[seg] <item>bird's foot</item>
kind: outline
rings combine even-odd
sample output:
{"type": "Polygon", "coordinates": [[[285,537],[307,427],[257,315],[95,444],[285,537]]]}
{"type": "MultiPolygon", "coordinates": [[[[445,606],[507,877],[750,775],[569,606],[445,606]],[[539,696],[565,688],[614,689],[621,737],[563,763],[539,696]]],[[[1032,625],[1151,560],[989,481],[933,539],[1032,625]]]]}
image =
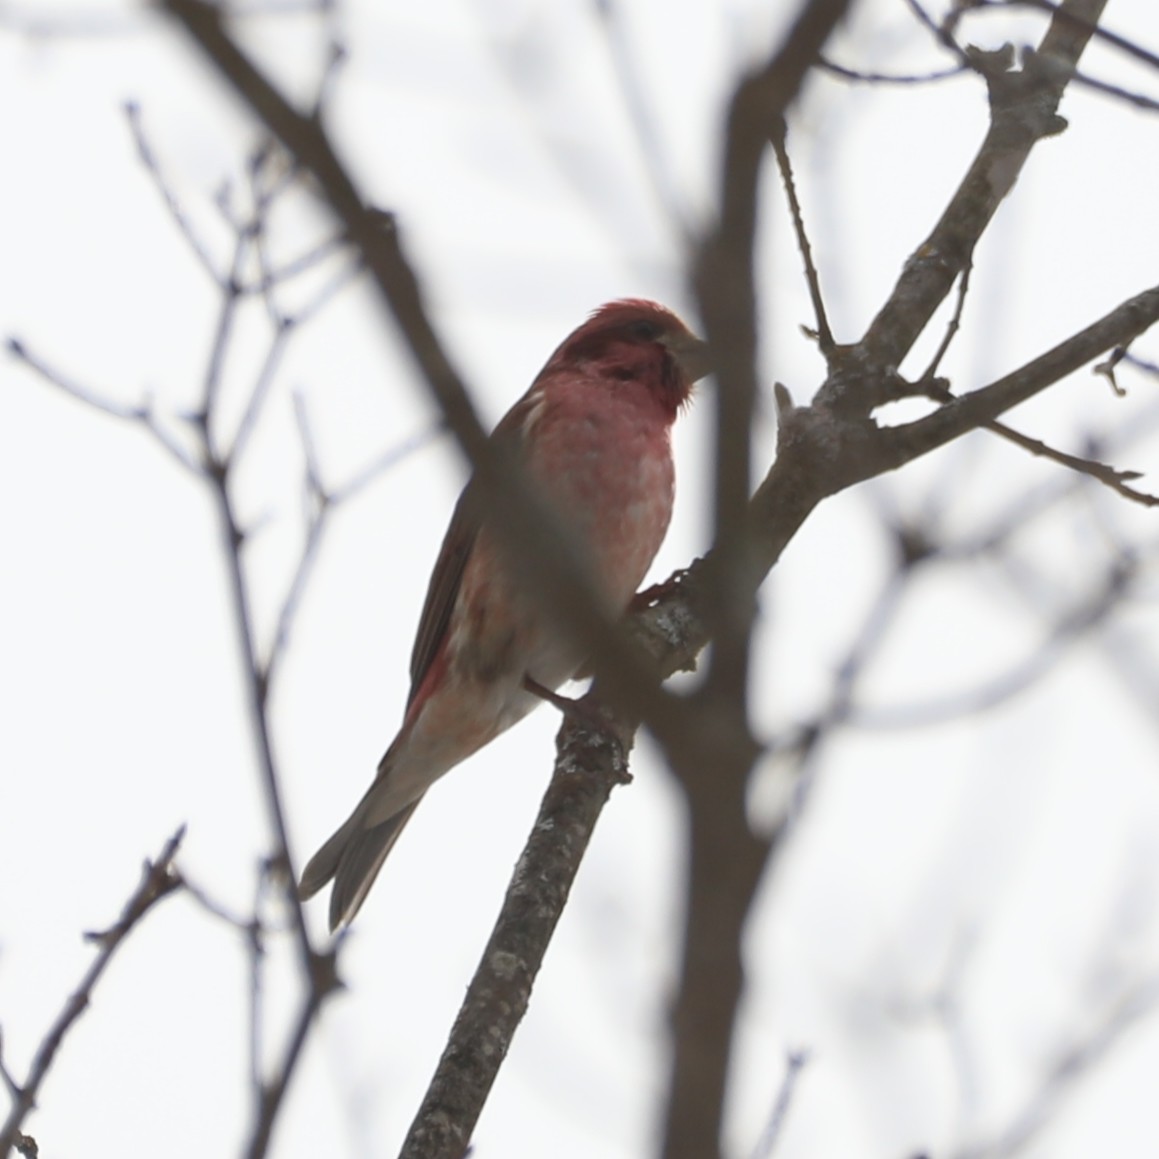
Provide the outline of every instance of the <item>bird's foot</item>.
{"type": "Polygon", "coordinates": [[[529,675],[525,675],[523,679],[524,690],[554,706],[562,713],[586,725],[607,730],[610,722],[593,702],[564,696],[544,686],[529,675]]]}
{"type": "Polygon", "coordinates": [[[667,579],[637,593],[630,601],[628,611],[634,613],[643,611],[677,591],[690,574],[690,569],[680,569],[667,579]]]}
{"type": "Polygon", "coordinates": [[[612,739],[619,745],[623,758],[615,778],[621,784],[630,784],[633,778],[627,767],[627,755],[631,747],[631,740],[625,738],[617,727],[616,721],[601,708],[598,702],[588,695],[581,699],[563,696],[545,687],[529,675],[525,675],[523,681],[524,690],[550,703],[574,722],[584,727],[592,729],[612,739]]]}
{"type": "Polygon", "coordinates": [[[525,675],[523,681],[524,690],[542,699],[555,707],[562,713],[577,723],[619,737],[615,722],[601,707],[598,702],[588,695],[580,699],[564,696],[545,687],[529,675],[525,675]]]}

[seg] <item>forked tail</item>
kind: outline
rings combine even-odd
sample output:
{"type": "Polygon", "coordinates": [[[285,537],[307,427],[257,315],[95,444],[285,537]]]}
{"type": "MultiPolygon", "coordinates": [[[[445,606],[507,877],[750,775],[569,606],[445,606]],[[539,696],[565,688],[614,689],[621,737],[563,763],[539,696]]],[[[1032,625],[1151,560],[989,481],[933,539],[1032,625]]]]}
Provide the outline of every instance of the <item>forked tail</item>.
{"type": "Polygon", "coordinates": [[[309,899],[333,879],[334,883],[329,907],[329,922],[331,931],[351,922],[363,903],[394,843],[421,800],[421,796],[385,821],[367,828],[362,824],[363,808],[358,808],[313,857],[304,870],[297,890],[301,900],[309,899]]]}

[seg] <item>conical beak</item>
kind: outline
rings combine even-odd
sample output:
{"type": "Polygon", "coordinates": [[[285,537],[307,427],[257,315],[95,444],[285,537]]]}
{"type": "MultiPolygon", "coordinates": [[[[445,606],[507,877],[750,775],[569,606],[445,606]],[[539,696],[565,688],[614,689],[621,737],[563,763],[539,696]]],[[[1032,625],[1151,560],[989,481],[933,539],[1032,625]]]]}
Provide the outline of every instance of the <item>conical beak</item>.
{"type": "Polygon", "coordinates": [[[675,358],[683,374],[690,385],[705,377],[712,371],[714,363],[707,343],[686,331],[684,333],[664,335],[659,341],[667,347],[675,358]]]}

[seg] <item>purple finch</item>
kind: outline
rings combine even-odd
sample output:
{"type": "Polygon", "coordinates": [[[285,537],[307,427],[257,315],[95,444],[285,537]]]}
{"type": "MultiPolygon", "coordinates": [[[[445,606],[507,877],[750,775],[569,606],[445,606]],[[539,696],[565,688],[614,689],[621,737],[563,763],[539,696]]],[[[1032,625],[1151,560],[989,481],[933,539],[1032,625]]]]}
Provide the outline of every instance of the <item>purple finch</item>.
{"type": "MultiPolygon", "coordinates": [[[[459,499],[432,575],[411,659],[411,687],[402,727],[379,764],[375,779],[348,819],[307,864],[298,890],[304,900],[334,879],[329,913],[331,929],[350,922],[360,908],[386,857],[426,790],[439,778],[530,712],[543,696],[576,675],[587,659],[572,635],[527,592],[488,525],[496,515],[481,516],[477,483],[472,479],[459,499]]],[[[592,576],[610,608],[625,610],[660,546],[670,521],[675,487],[669,432],[694,383],[709,371],[706,348],[671,311],[649,301],[627,300],[604,305],[558,347],[525,395],[509,411],[492,434],[518,459],[524,478],[586,554],[592,576]]]]}

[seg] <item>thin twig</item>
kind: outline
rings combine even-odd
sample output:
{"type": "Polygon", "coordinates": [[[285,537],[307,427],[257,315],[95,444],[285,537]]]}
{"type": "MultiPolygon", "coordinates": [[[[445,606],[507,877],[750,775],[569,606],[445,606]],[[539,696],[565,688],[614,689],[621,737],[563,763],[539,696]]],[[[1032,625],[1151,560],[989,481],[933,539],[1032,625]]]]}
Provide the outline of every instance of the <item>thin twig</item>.
{"type": "Polygon", "coordinates": [[[965,304],[968,292],[973,263],[971,256],[966,262],[959,276],[958,289],[954,310],[938,348],[926,369],[919,379],[919,383],[933,383],[938,370],[954,339],[960,329],[965,304]]]}
{"type": "Polygon", "coordinates": [[[266,885],[270,868],[268,863],[257,876],[254,895],[253,918],[245,926],[246,946],[250,977],[249,994],[250,1015],[249,1024],[249,1047],[251,1082],[256,1107],[261,1105],[264,1086],[262,1058],[263,1022],[263,969],[265,961],[265,945],[264,930],[261,918],[266,885]]]}
{"type": "Polygon", "coordinates": [[[951,31],[966,13],[972,10],[991,9],[1008,10],[1015,7],[1025,7],[1049,13],[1052,19],[1070,27],[1086,38],[1093,37],[1154,68],[1159,68],[1159,55],[1144,48],[1132,41],[1101,26],[1097,15],[1088,15],[1078,11],[1070,3],[1056,3],[1052,0],[969,0],[969,3],[954,6],[948,11],[945,26],[951,31]]]}
{"type": "Polygon", "coordinates": [[[291,1079],[300,1059],[303,1048],[324,1000],[337,985],[336,977],[331,984],[320,984],[315,976],[294,1024],[280,1065],[273,1079],[264,1083],[258,1093],[255,1121],[245,1153],[246,1159],[260,1159],[267,1154],[275,1125],[291,1079]]]}
{"type": "Polygon", "coordinates": [[[984,387],[954,398],[932,414],[909,423],[882,429],[879,450],[887,455],[887,461],[899,466],[974,429],[985,426],[1013,407],[1028,400],[1068,375],[1080,369],[1108,350],[1127,345],[1159,320],[1159,285],[1125,301],[1098,320],[1025,365],[984,387]]]}
{"type": "MultiPolygon", "coordinates": [[[[997,419],[980,423],[981,428],[992,432],[1038,457],[1043,457],[1096,480],[1126,498],[1145,506],[1159,506],[1159,498],[1128,486],[1128,482],[1143,477],[1141,472],[1114,468],[1093,458],[1077,456],[1053,447],[1040,440],[1024,434],[997,419]]],[[[920,381],[927,384],[923,393],[945,405],[956,397],[938,380],[933,379],[931,373],[936,367],[936,359],[920,381]]]]}
{"type": "MultiPolygon", "coordinates": [[[[237,220],[235,259],[229,282],[223,288],[218,324],[204,378],[202,408],[197,417],[208,463],[208,478],[221,522],[234,619],[258,755],[258,767],[274,838],[274,853],[267,861],[266,872],[277,881],[289,911],[306,991],[275,1078],[265,1082],[259,1073],[260,1059],[254,1056],[254,1122],[246,1154],[257,1159],[266,1153],[285,1094],[307,1036],[326,997],[338,987],[335,949],[315,950],[295,884],[286,819],[269,718],[269,670],[260,657],[243,558],[245,537],[230,481],[265,398],[285,340],[292,329],[289,325],[276,329],[263,369],[247,403],[242,426],[229,451],[218,453],[211,432],[217,428],[222,369],[240,297],[238,282],[241,261],[249,246],[260,234],[271,199],[258,197],[253,216],[237,220]]],[[[260,1051],[260,1009],[261,927],[251,928],[251,987],[259,987],[253,993],[252,1025],[253,1051],[260,1051]]]]}
{"type": "Polygon", "coordinates": [[[644,167],[657,200],[684,249],[690,249],[695,235],[688,213],[683,205],[662,150],[660,137],[640,83],[640,69],[637,62],[632,59],[619,4],[613,0],[596,0],[594,7],[599,18],[619,91],[644,162],[644,167]]]}
{"type": "Polygon", "coordinates": [[[1116,558],[1111,564],[1096,590],[1087,595],[1052,624],[1043,643],[1000,675],[977,687],[950,693],[922,703],[899,707],[860,708],[847,714],[847,724],[858,729],[878,731],[926,727],[987,711],[1010,700],[1030,687],[1057,664],[1066,648],[1104,622],[1120,605],[1136,573],[1136,563],[1129,558],[1116,558]]]}
{"type": "Polygon", "coordinates": [[[264,264],[262,276],[256,283],[246,285],[246,292],[264,293],[271,288],[285,283],[303,274],[310,272],[329,258],[348,249],[349,243],[345,237],[337,236],[324,239],[294,258],[290,259],[279,265],[269,261],[264,264]]]}
{"type": "Polygon", "coordinates": [[[819,67],[825,71],[846,80],[861,83],[908,86],[928,84],[961,76],[970,71],[967,65],[963,63],[945,69],[919,74],[887,74],[857,70],[843,66],[822,55],[818,60],[819,67]]]}
{"type": "Polygon", "coordinates": [[[306,466],[306,481],[308,510],[304,541],[292,579],[279,609],[272,641],[266,663],[264,676],[267,684],[272,680],[277,669],[287,653],[290,634],[315,562],[319,553],[328,518],[335,504],[321,480],[320,469],[303,397],[296,391],[293,396],[295,417],[306,466]]]}
{"type": "Polygon", "coordinates": [[[1075,72],[1074,82],[1086,88],[1115,98],[1142,110],[1150,112],[1159,111],[1159,100],[1095,78],[1081,72],[1075,72]]]}
{"type": "Polygon", "coordinates": [[[1095,459],[1076,456],[1052,447],[1042,441],[1023,434],[1001,422],[996,421],[983,424],[984,428],[993,432],[1033,454],[1048,459],[1095,480],[1131,501],[1148,507],[1159,506],[1159,497],[1127,486],[1127,481],[1142,477],[1142,472],[1116,469],[1095,459]]]}
{"type": "MultiPolygon", "coordinates": [[[[1037,51],[1026,62],[1022,71],[987,77],[991,101],[991,125],[973,163],[930,235],[917,248],[887,301],[873,321],[861,344],[864,356],[879,366],[897,368],[973,255],[975,245],[1022,170],[1032,149],[1041,139],[1059,131],[1058,103],[1091,33],[1060,17],[1051,23],[1037,51]]],[[[1106,0],[1066,0],[1066,14],[1097,22],[1106,0]]],[[[909,0],[912,10],[926,16],[915,0],[909,0]]]]}
{"type": "Polygon", "coordinates": [[[339,504],[354,496],[410,455],[427,446],[444,432],[445,426],[440,423],[412,436],[396,446],[384,451],[355,473],[348,481],[331,492],[332,504],[339,504]]]}
{"type": "Polygon", "coordinates": [[[229,459],[236,460],[245,450],[249,439],[257,425],[260,416],[283,360],[293,326],[289,319],[282,317],[276,325],[267,347],[264,359],[250,391],[229,450],[229,459]]]}
{"type": "Polygon", "coordinates": [[[70,378],[30,351],[22,340],[11,336],[7,342],[8,351],[44,381],[85,405],[109,416],[139,424],[179,464],[194,475],[205,476],[206,468],[203,460],[193,457],[157,420],[150,400],[134,405],[121,403],[108,398],[70,378]]]}
{"type": "MultiPolygon", "coordinates": [[[[910,590],[907,581],[919,564],[932,556],[932,551],[919,554],[904,551],[898,553],[897,565],[883,583],[853,642],[836,670],[826,706],[811,719],[796,727],[790,735],[770,746],[774,752],[790,755],[795,763],[795,777],[804,784],[811,764],[815,764],[822,742],[848,721],[854,710],[856,687],[874,656],[884,644],[889,628],[896,619],[903,597],[910,590]]],[[[898,541],[913,541],[913,537],[898,533],[898,541]]]]}
{"type": "Polygon", "coordinates": [[[36,1104],[41,1087],[59,1049],[69,1031],[90,1003],[94,989],[124,941],[156,903],[181,887],[181,880],[172,865],[185,831],[182,825],[164,845],[157,859],[145,864],[141,882],[125,904],[117,921],[106,930],[85,935],[86,941],[98,947],[97,956],[84,974],[77,988],[67,1001],[36,1051],[26,1079],[14,1093],[13,1104],[0,1131],[0,1159],[6,1159],[13,1147],[24,1150],[26,1137],[21,1129],[25,1119],[36,1104]]]}
{"type": "Polygon", "coordinates": [[[806,278],[816,321],[816,337],[819,349],[828,363],[831,359],[836,345],[826,313],[817,270],[815,264],[798,197],[791,163],[786,144],[786,127],[783,120],[769,137],[775,154],[789,206],[799,250],[805,265],[806,278]]]}
{"type": "Polygon", "coordinates": [[[794,1050],[787,1053],[785,1063],[785,1070],[769,1119],[753,1153],[753,1159],[770,1159],[774,1152],[783,1130],[785,1121],[802,1071],[809,1060],[809,1053],[804,1050],[794,1050]]]}
{"type": "Polygon", "coordinates": [[[953,1159],[1008,1159],[1026,1150],[1054,1118],[1057,1107],[1086,1079],[1101,1073],[1097,1066],[1126,1039],[1130,1031],[1159,1007],[1159,979],[1151,978],[1143,981],[1123,995],[1108,1012],[1106,1019],[1085,1036],[1077,1037],[1061,1050],[1044,1076],[1041,1085],[1027,1101],[1012,1123],[991,1140],[966,1146],[956,1152],[953,1159]]]}
{"type": "Polygon", "coordinates": [[[198,234],[165,175],[144,129],[141,109],[136,101],[128,101],[124,108],[139,158],[150,176],[175,226],[216,286],[223,283],[223,275],[218,269],[206,245],[198,234]]]}

